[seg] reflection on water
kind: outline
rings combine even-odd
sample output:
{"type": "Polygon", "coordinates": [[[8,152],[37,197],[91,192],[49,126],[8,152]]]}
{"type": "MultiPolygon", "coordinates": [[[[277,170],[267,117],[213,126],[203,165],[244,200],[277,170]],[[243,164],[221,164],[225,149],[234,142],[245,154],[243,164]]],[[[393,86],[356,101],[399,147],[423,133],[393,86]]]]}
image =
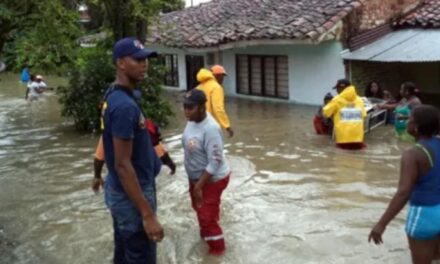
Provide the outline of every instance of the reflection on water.
{"type": "MultiPolygon", "coordinates": [[[[223,196],[222,219],[227,245],[227,253],[222,257],[208,257],[206,245],[199,239],[195,214],[191,209],[187,191],[188,185],[182,164],[183,154],[180,143],[184,123],[179,96],[175,94],[169,96],[176,109],[176,117],[164,133],[166,145],[178,166],[177,174],[171,177],[165,167],[157,180],[159,195],[159,216],[166,230],[166,238],[159,246],[159,263],[410,263],[403,227],[403,212],[389,227],[384,237],[385,245],[378,247],[367,244],[368,231],[383,211],[394,191],[397,180],[400,154],[407,146],[394,139],[392,128],[379,128],[367,137],[368,149],[358,152],[349,152],[336,149],[327,137],[314,135],[311,121],[316,108],[276,103],[266,103],[237,99],[228,99],[228,110],[236,134],[234,138],[226,140],[227,156],[233,169],[232,181],[223,196]]],[[[0,263],[110,263],[112,255],[112,229],[109,215],[104,206],[102,194],[95,196],[89,187],[92,176],[92,159],[97,136],[74,132],[72,124],[59,117],[60,108],[54,95],[48,94],[39,102],[30,104],[23,100],[25,88],[19,84],[17,76],[2,74],[0,85],[0,263]]],[[[56,84],[62,80],[48,79],[49,84],[56,84]]]]}

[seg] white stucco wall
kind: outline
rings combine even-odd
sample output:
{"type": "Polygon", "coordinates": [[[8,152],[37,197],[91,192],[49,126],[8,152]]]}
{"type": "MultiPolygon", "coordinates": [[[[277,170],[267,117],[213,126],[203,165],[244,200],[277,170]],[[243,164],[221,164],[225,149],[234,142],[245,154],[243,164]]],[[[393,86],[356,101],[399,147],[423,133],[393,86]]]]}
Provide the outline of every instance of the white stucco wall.
{"type": "Polygon", "coordinates": [[[264,46],[252,47],[229,50],[223,52],[223,63],[225,67],[230,74],[228,79],[225,82],[225,88],[228,94],[236,94],[236,75],[235,58],[237,54],[256,55],[283,55],[288,56],[289,66],[289,101],[297,103],[317,105],[322,103],[323,98],[326,93],[331,91],[331,87],[333,87],[337,79],[344,77],[345,73],[343,61],[340,55],[342,48],[340,42],[334,41],[330,41],[317,45],[294,45],[272,46],[264,46]]]}
{"type": "MultiPolygon", "coordinates": [[[[323,97],[326,93],[331,91],[337,79],[345,77],[343,61],[340,55],[342,48],[341,42],[336,41],[329,41],[316,45],[285,45],[257,46],[233,49],[221,51],[223,65],[229,74],[224,83],[225,92],[229,95],[236,95],[236,54],[255,55],[281,55],[288,56],[289,70],[289,101],[297,103],[317,105],[322,104],[323,97]]],[[[160,47],[154,47],[160,52],[178,54],[179,74],[179,82],[181,90],[186,88],[186,81],[185,54],[200,55],[205,55],[208,53],[185,53],[183,50],[160,47]]]]}

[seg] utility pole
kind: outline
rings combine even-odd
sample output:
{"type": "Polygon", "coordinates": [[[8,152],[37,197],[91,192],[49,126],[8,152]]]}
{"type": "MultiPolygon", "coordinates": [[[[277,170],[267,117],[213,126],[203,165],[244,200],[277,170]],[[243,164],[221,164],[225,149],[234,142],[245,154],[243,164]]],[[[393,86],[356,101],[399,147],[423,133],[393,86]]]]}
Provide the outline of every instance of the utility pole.
{"type": "Polygon", "coordinates": [[[191,0],[191,7],[193,7],[193,0],[191,0]]]}

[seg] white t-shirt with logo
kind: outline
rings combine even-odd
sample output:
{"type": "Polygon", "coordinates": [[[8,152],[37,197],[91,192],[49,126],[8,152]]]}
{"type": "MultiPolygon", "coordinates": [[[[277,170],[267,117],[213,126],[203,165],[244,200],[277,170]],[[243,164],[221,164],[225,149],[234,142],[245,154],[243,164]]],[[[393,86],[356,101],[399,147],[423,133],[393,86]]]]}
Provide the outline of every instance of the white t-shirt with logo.
{"type": "Polygon", "coordinates": [[[182,142],[184,150],[184,166],[189,178],[192,182],[199,180],[205,171],[213,175],[209,182],[215,182],[228,176],[230,172],[230,168],[225,158],[223,151],[224,146],[222,130],[211,114],[207,113],[206,117],[201,123],[187,122],[182,138],[182,142]]]}

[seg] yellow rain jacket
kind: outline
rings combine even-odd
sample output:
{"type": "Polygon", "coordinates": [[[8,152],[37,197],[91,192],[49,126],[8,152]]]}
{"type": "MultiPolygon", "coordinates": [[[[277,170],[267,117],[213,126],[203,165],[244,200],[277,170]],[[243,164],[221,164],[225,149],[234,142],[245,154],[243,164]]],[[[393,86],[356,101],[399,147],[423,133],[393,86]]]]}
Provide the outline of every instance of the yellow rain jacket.
{"type": "Polygon", "coordinates": [[[224,105],[224,91],[221,85],[217,81],[211,71],[203,68],[197,73],[197,79],[200,83],[196,89],[202,90],[205,94],[207,98],[206,107],[207,112],[211,113],[211,114],[224,130],[230,127],[230,122],[225,110],[224,105]]]}
{"type": "Polygon", "coordinates": [[[357,94],[354,86],[349,86],[338,95],[333,98],[323,109],[324,116],[329,117],[333,117],[335,140],[336,138],[336,143],[361,143],[364,139],[364,120],[367,114],[366,113],[362,99],[357,94]]]}

